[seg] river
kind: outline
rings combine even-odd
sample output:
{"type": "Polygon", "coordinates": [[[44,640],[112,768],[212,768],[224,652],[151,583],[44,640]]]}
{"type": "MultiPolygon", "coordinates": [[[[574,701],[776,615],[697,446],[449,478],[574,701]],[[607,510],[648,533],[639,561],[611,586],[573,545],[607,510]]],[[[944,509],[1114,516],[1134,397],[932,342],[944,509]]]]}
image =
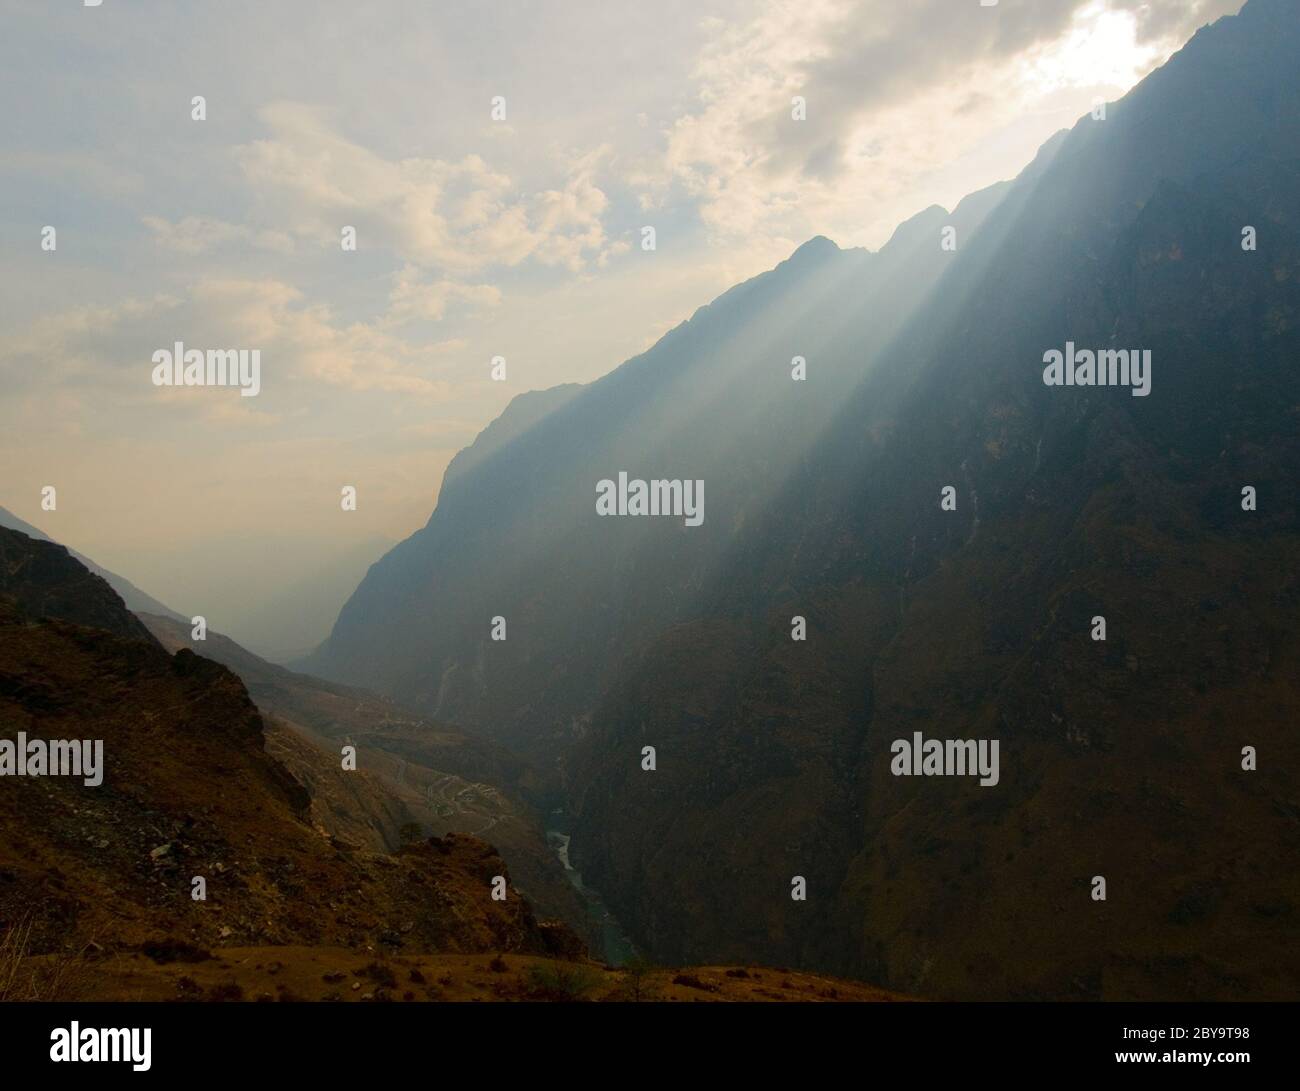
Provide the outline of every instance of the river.
{"type": "Polygon", "coordinates": [[[620,966],[632,959],[638,952],[597,891],[584,885],[580,872],[573,868],[569,855],[571,835],[568,831],[567,816],[557,810],[552,814],[547,836],[548,843],[563,867],[567,878],[582,898],[590,920],[594,926],[591,930],[599,935],[603,949],[592,953],[611,965],[620,966]]]}

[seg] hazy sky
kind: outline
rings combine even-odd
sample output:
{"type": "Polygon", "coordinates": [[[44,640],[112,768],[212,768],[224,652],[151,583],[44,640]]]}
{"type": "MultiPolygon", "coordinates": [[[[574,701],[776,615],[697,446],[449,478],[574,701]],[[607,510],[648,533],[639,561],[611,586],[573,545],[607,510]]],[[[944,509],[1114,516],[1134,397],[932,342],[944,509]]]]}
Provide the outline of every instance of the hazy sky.
{"type": "Polygon", "coordinates": [[[1046,137],[1129,88],[1207,22],[1240,8],[1241,0],[918,0],[592,0],[436,2],[429,0],[137,0],[0,0],[0,378],[0,504],[184,612],[205,613],[213,627],[254,642],[277,590],[424,524],[448,461],[520,391],[601,376],[731,285],[772,266],[813,234],[875,249],[903,218],[1019,172],[1046,137]],[[180,339],[192,348],[260,348],[263,392],[153,386],[151,354],[180,339]],[[341,486],[357,486],[358,511],[340,510],[341,486]],[[489,360],[506,357],[508,381],[490,381],[489,360]],[[40,510],[43,485],[57,487],[58,511],[40,510]],[[357,228],[357,252],[341,250],[342,226],[357,228]],[[642,226],[656,227],[657,250],[641,250],[642,226]],[[41,250],[44,226],[57,228],[57,250],[41,250]],[[794,95],[806,98],[807,120],[791,120],[794,95]],[[206,97],[207,120],[191,120],[195,95],[206,97]],[[491,120],[493,96],[505,96],[506,120],[491,120]]]}

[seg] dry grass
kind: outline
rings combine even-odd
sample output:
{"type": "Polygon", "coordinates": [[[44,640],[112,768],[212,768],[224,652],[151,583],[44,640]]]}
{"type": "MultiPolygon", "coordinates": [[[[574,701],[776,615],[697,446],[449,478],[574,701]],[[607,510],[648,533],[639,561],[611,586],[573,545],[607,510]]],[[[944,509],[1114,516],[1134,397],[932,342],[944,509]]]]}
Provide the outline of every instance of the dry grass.
{"type": "Polygon", "coordinates": [[[95,945],[91,941],[75,952],[59,952],[36,956],[30,953],[34,920],[30,914],[9,925],[0,938],[0,1002],[46,1002],[73,999],[85,994],[92,967],[87,953],[95,945]]]}

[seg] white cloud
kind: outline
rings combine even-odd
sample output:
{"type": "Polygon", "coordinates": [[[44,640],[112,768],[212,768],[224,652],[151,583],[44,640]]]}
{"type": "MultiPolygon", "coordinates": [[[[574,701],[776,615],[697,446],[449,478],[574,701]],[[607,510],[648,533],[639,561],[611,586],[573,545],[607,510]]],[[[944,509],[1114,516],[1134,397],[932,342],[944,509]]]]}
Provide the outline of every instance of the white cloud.
{"type": "MultiPolygon", "coordinates": [[[[120,408],[163,400],[175,405],[205,406],[213,399],[197,388],[158,388],[151,385],[152,352],[179,339],[192,348],[259,348],[263,367],[263,390],[257,410],[286,391],[317,383],[356,392],[377,391],[436,399],[448,396],[450,384],[434,373],[439,358],[462,351],[465,342],[453,339],[433,344],[406,340],[383,323],[339,322],[328,304],[307,302],[300,291],[281,280],[208,278],[196,281],[185,296],[166,295],[126,300],[114,306],[84,305],[36,317],[26,327],[0,339],[0,371],[12,389],[35,383],[73,385],[85,396],[84,411],[98,414],[109,404],[120,408]]],[[[445,285],[447,297],[495,300],[496,289],[445,285]]],[[[397,307],[433,306],[440,286],[432,285],[425,294],[399,298],[397,307]]],[[[249,420],[226,416],[212,420],[249,420]]]]}
{"type": "Polygon", "coordinates": [[[714,34],[695,66],[696,102],[666,128],[663,160],[633,175],[643,208],[662,206],[677,191],[696,204],[701,222],[721,246],[759,245],[761,239],[796,244],[816,233],[828,233],[842,243],[879,245],[901,219],[936,201],[950,205],[967,192],[1015,173],[1039,142],[1089,109],[1094,92],[1119,95],[1176,48],[1196,23],[1240,6],[1240,0],[1149,0],[1047,0],[1032,4],[1008,2],[991,8],[942,0],[867,5],[839,0],[768,0],[748,22],[713,24],[714,34]],[[983,177],[948,169],[1008,126],[1028,119],[1024,159],[992,165],[983,177]],[[797,94],[806,100],[807,120],[791,119],[791,100],[797,94]]]}
{"type": "Polygon", "coordinates": [[[374,325],[358,322],[343,325],[336,322],[328,304],[304,302],[301,292],[284,282],[272,280],[205,280],[194,287],[193,302],[200,313],[219,315],[225,338],[221,343],[262,349],[264,390],[268,381],[268,370],[277,371],[288,380],[305,379],[358,391],[375,391],[430,396],[446,395],[448,385],[429,374],[432,352],[428,346],[414,344],[374,325]]]}
{"type": "Polygon", "coordinates": [[[577,270],[590,259],[598,259],[606,244],[600,218],[608,201],[593,179],[594,155],[576,161],[559,187],[521,195],[512,179],[473,153],[456,160],[415,157],[389,160],[336,132],[319,112],[301,104],[282,102],[265,108],[259,115],[273,136],[241,146],[236,153],[248,185],[263,201],[271,218],[298,236],[314,238],[322,245],[337,246],[341,227],[356,226],[359,245],[389,248],[406,261],[460,276],[494,267],[514,267],[529,259],[577,270]]]}
{"type": "Polygon", "coordinates": [[[443,319],[450,307],[459,306],[474,313],[500,306],[502,297],[498,287],[488,284],[462,284],[445,278],[431,281],[421,280],[419,269],[410,263],[394,274],[388,310],[383,320],[388,324],[399,325],[413,321],[437,321],[443,319]]]}

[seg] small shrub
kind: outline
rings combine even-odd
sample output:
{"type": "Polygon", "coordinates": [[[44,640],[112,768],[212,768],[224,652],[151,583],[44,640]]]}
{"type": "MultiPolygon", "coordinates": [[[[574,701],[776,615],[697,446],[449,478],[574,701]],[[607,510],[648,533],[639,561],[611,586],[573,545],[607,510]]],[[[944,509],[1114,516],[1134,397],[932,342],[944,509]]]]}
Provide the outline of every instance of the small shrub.
{"type": "Polygon", "coordinates": [[[640,1002],[644,998],[648,998],[645,989],[645,979],[652,969],[651,964],[639,951],[620,968],[626,976],[633,1002],[640,1002]]]}
{"type": "Polygon", "coordinates": [[[394,972],[389,966],[376,962],[372,962],[361,970],[353,972],[358,976],[365,976],[380,986],[388,988],[397,988],[397,980],[394,972]]]}
{"type": "Polygon", "coordinates": [[[145,942],[140,948],[141,953],[159,965],[163,965],[175,962],[191,964],[209,960],[213,957],[211,953],[185,941],[169,939],[159,939],[145,942]]]}
{"type": "Polygon", "coordinates": [[[580,964],[547,963],[533,966],[530,971],[530,979],[535,993],[542,998],[569,1001],[580,999],[594,988],[599,980],[598,976],[590,967],[580,964]]]}

